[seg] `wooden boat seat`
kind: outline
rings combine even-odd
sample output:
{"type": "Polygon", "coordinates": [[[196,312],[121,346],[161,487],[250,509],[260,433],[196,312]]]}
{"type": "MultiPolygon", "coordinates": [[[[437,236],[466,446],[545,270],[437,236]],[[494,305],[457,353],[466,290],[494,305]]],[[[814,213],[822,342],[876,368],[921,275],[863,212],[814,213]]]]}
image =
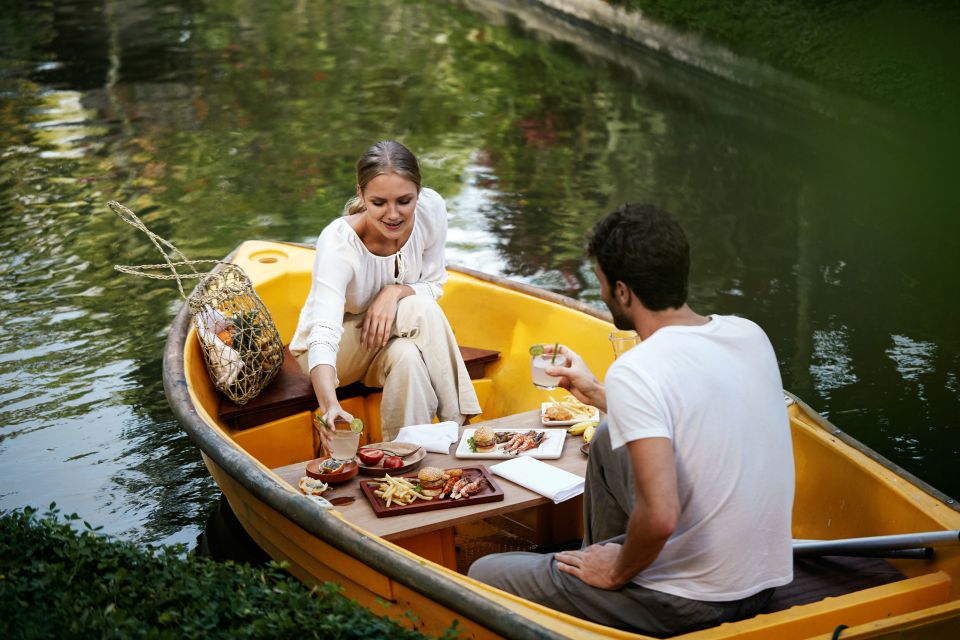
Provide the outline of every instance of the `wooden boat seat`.
{"type": "MultiPolygon", "coordinates": [[[[273,381],[257,396],[244,405],[237,405],[222,394],[218,410],[220,419],[228,426],[234,429],[245,429],[302,412],[315,410],[318,406],[309,378],[303,373],[287,347],[282,368],[273,381]]],[[[460,350],[471,379],[484,378],[486,365],[499,359],[500,355],[498,351],[461,346],[460,350]]],[[[336,389],[339,400],[377,393],[380,389],[367,387],[359,382],[336,389]]]]}
{"type": "Polygon", "coordinates": [[[794,579],[790,584],[777,588],[763,613],[770,613],[822,600],[826,598],[838,596],[902,580],[905,576],[882,558],[858,557],[825,556],[794,558],[794,579]]]}

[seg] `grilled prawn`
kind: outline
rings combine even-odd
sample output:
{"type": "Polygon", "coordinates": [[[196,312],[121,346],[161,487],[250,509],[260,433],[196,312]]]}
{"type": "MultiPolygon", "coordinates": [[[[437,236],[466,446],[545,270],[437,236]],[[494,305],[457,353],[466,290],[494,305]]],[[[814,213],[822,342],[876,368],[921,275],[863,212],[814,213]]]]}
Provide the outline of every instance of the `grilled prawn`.
{"type": "Polygon", "coordinates": [[[455,492],[452,496],[455,499],[468,497],[473,494],[477,493],[484,483],[484,479],[482,476],[471,482],[466,484],[460,488],[458,493],[455,492]]]}

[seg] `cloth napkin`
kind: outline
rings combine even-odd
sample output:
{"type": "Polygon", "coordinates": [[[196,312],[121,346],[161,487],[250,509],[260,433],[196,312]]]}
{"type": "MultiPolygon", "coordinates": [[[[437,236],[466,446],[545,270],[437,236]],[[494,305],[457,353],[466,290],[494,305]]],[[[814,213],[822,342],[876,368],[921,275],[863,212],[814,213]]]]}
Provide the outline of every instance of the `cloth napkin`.
{"type": "Polygon", "coordinates": [[[489,467],[491,472],[513,482],[538,493],[552,500],[557,504],[583,493],[585,482],[584,478],[562,469],[553,466],[530,456],[521,456],[489,467]]]}
{"type": "Polygon", "coordinates": [[[413,444],[421,446],[428,452],[448,454],[450,445],[458,441],[459,433],[459,425],[453,421],[447,421],[434,424],[428,424],[414,425],[401,428],[393,441],[413,444]]]}

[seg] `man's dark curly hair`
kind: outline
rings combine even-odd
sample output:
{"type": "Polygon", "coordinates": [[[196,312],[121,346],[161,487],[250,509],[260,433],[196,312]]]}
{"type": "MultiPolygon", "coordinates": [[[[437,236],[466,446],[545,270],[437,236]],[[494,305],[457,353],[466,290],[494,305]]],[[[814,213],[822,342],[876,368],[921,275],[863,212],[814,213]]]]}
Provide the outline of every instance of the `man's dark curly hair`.
{"type": "Polygon", "coordinates": [[[688,241],[680,225],[670,216],[655,206],[647,204],[625,204],[596,223],[588,240],[587,254],[596,259],[612,289],[617,281],[623,281],[649,310],[656,311],[681,307],[687,300],[690,258],[688,241]]]}

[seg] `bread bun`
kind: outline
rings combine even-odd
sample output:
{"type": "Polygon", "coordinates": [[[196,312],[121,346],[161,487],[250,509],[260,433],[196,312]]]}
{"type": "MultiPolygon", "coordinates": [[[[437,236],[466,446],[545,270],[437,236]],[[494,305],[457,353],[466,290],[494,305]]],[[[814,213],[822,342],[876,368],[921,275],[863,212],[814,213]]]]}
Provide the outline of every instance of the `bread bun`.
{"type": "Polygon", "coordinates": [[[438,495],[442,489],[445,483],[443,470],[436,467],[428,466],[420,469],[418,476],[418,480],[421,494],[425,496],[430,497],[438,495]]]}
{"type": "Polygon", "coordinates": [[[480,426],[475,432],[473,436],[473,441],[477,452],[487,452],[493,450],[496,445],[496,435],[493,429],[487,426],[480,426]]]}

